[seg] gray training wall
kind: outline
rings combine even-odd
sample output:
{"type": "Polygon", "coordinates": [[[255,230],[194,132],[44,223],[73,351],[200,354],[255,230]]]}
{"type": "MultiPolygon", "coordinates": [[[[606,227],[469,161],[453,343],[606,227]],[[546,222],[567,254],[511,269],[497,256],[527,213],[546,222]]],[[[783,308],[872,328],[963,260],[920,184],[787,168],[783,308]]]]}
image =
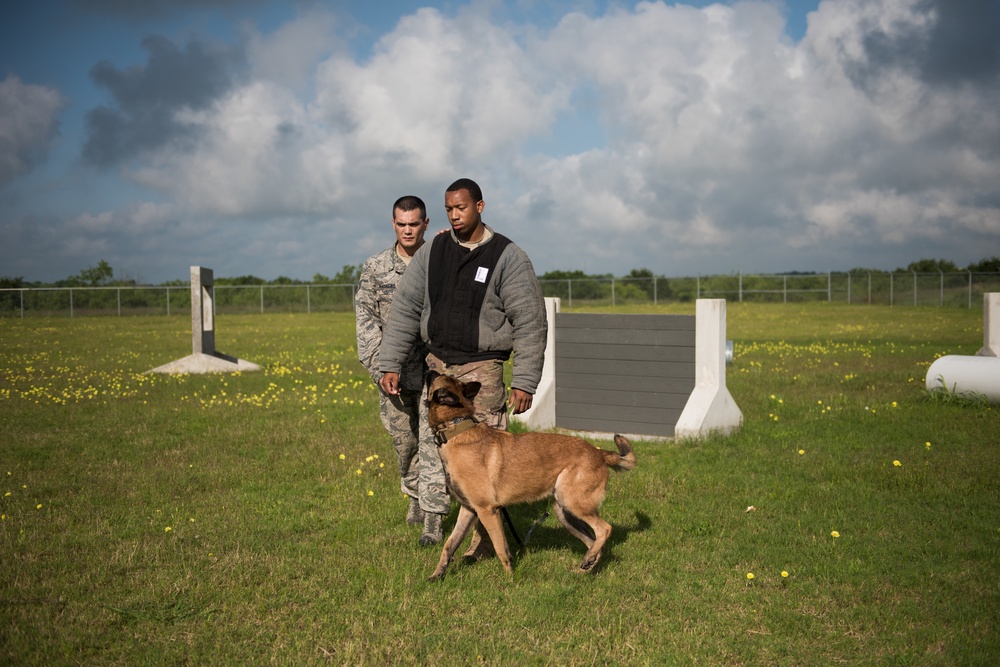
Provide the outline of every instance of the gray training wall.
{"type": "Polygon", "coordinates": [[[530,410],[517,418],[532,430],[558,428],[604,436],[619,432],[637,438],[702,437],[713,431],[728,433],[742,425],[742,414],[725,386],[726,354],[725,299],[699,299],[695,316],[669,315],[559,314],[559,298],[547,298],[548,335],[542,379],[530,410]]]}

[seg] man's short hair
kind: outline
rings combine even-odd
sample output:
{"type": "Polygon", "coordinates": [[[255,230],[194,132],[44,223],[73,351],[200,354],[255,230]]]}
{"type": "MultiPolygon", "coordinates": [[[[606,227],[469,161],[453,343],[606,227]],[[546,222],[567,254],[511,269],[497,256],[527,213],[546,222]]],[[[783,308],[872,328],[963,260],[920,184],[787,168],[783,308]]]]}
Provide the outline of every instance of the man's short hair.
{"type": "Polygon", "coordinates": [[[421,219],[427,219],[426,208],[424,203],[419,197],[411,195],[407,195],[397,199],[393,206],[392,215],[394,220],[396,210],[407,212],[414,210],[420,210],[421,219]]]}
{"type": "Polygon", "coordinates": [[[478,202],[483,200],[482,192],[477,183],[470,179],[466,178],[462,178],[457,180],[447,188],[446,192],[454,192],[462,190],[467,190],[472,198],[473,202],[478,202]]]}

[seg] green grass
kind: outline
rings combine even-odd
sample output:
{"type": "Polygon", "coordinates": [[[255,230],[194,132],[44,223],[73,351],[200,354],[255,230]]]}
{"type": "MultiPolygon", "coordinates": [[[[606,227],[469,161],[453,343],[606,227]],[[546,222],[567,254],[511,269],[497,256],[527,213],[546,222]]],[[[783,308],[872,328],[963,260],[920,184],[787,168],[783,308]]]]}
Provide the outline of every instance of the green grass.
{"type": "MultiPolygon", "coordinates": [[[[982,342],[982,311],[858,306],[729,304],[729,335],[736,343],[736,362],[728,371],[730,389],[745,416],[745,426],[731,438],[636,444],[639,467],[611,480],[603,513],[615,530],[595,575],[575,574],[584,549],[550,517],[535,533],[509,577],[495,560],[454,564],[443,582],[427,583],[440,551],[417,546],[418,528],[408,527],[391,446],[378,421],[376,392],[353,356],[353,316],[342,314],[224,316],[217,319],[218,348],[264,366],[264,372],[222,376],[148,376],[142,372],[190,353],[190,332],[178,317],[0,319],[0,664],[496,664],[996,664],[1000,657],[1000,421],[996,405],[934,398],[923,389],[927,366],[940,354],[974,354],[982,342]]],[[[541,507],[512,511],[522,535],[541,507]]],[[[660,312],[694,312],[690,305],[660,312]]]]}

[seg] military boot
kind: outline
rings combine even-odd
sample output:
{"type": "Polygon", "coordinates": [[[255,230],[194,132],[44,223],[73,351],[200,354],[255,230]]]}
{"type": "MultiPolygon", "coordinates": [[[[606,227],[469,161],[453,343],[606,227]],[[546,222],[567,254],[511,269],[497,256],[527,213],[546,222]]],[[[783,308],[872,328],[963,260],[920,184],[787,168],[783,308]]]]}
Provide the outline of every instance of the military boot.
{"type": "Polygon", "coordinates": [[[424,512],[420,507],[418,499],[411,497],[409,500],[409,506],[406,518],[406,523],[410,525],[417,525],[424,522],[424,512]]]}
{"type": "Polygon", "coordinates": [[[442,520],[444,515],[431,512],[424,512],[424,528],[423,533],[419,539],[419,544],[423,546],[438,544],[443,540],[442,520]]]}

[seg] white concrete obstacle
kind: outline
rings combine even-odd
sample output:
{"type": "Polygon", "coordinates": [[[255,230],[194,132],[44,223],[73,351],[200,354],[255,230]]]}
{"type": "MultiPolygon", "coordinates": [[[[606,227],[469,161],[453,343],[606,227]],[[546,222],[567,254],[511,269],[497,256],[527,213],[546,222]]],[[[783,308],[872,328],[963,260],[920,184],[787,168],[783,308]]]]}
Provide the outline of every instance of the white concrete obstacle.
{"type": "Polygon", "coordinates": [[[977,352],[977,356],[984,357],[1000,357],[1000,292],[984,293],[984,343],[982,348],[977,352]]]}
{"type": "Polygon", "coordinates": [[[556,403],[555,399],[556,389],[555,366],[555,335],[556,315],[560,309],[561,299],[554,297],[545,297],[545,303],[547,322],[547,336],[541,380],[532,399],[532,406],[525,412],[514,417],[532,430],[542,430],[552,428],[556,425],[556,403]]]}
{"type": "Polygon", "coordinates": [[[730,434],[743,424],[743,415],[726,386],[726,301],[722,299],[698,299],[696,303],[696,374],[695,387],[675,427],[675,437],[682,438],[704,437],[712,433],[730,434]]]}
{"type": "MultiPolygon", "coordinates": [[[[731,352],[727,348],[725,299],[699,299],[696,304],[695,387],[686,404],[675,427],[675,437],[701,437],[713,432],[730,433],[742,425],[743,415],[726,387],[726,361],[731,352]]],[[[545,298],[548,323],[548,333],[541,381],[529,410],[515,417],[531,430],[542,430],[556,427],[556,366],[555,342],[556,315],[559,311],[561,301],[557,298],[545,298]]]]}
{"type": "Polygon", "coordinates": [[[218,372],[257,371],[261,368],[256,364],[218,352],[215,348],[214,309],[214,278],[212,269],[192,265],[191,269],[192,345],[193,350],[192,354],[148,371],[152,373],[179,374],[200,374],[218,372]]]}
{"type": "Polygon", "coordinates": [[[948,355],[935,360],[931,365],[926,375],[925,384],[928,391],[943,390],[961,396],[982,396],[992,403],[1000,405],[1000,293],[984,293],[984,344],[975,356],[961,355],[948,355]]]}

